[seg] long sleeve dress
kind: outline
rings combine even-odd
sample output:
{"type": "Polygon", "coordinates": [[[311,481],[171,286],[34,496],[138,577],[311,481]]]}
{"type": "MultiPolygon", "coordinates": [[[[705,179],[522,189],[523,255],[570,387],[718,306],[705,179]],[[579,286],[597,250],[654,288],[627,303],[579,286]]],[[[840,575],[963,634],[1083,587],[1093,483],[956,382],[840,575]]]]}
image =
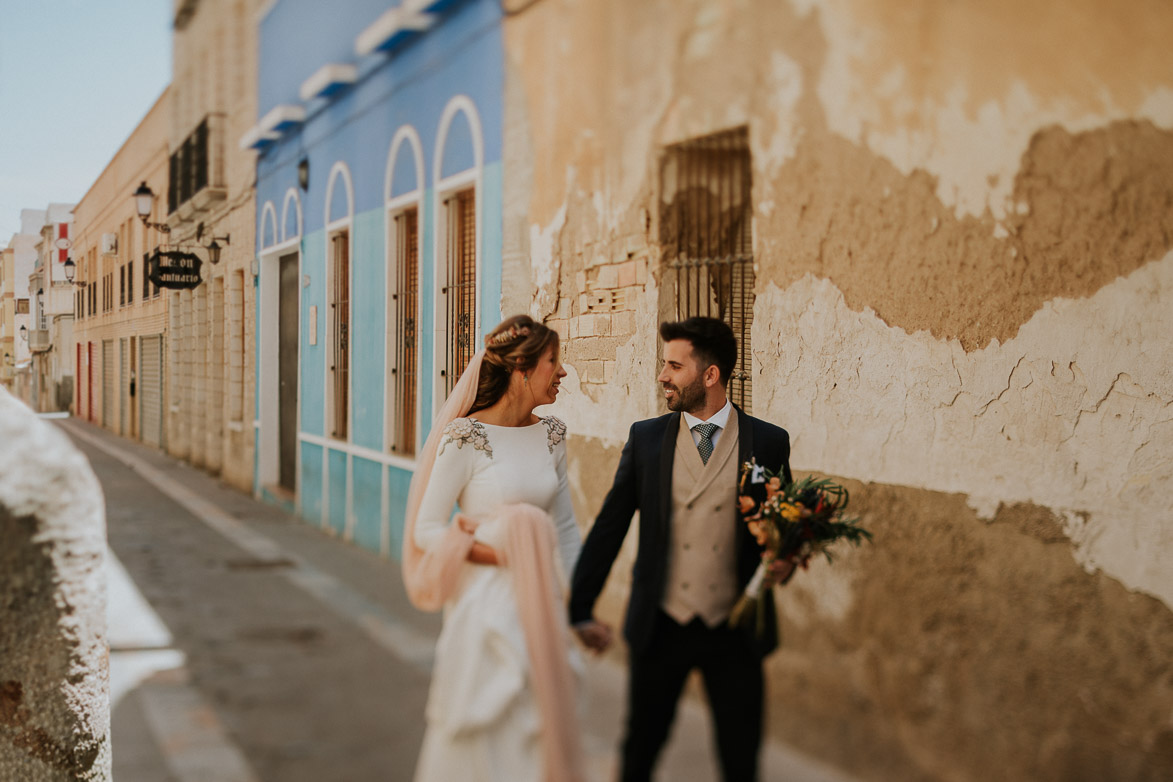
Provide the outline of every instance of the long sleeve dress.
{"type": "MultiPolygon", "coordinates": [[[[540,717],[529,680],[529,661],[509,568],[466,563],[454,597],[446,604],[426,713],[427,729],[415,776],[416,782],[541,781],[540,717]]],[[[565,425],[557,418],[547,417],[530,426],[506,427],[482,423],[474,418],[455,419],[445,428],[429,483],[425,489],[415,527],[415,542],[424,550],[438,543],[451,519],[454,506],[481,522],[474,538],[500,550],[505,545],[498,511],[505,505],[524,502],[545,510],[552,518],[557,534],[557,562],[566,577],[571,573],[582,544],[571,505],[566,468],[565,425]]],[[[581,669],[581,662],[567,632],[567,652],[574,667],[581,669]]]]}

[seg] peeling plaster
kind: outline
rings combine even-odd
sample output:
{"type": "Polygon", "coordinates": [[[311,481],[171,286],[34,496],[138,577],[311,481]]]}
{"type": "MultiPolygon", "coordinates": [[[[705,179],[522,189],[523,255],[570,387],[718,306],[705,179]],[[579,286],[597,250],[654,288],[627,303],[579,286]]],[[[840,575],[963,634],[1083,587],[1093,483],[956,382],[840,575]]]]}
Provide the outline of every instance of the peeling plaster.
{"type": "Polygon", "coordinates": [[[566,205],[564,204],[545,228],[534,223],[530,228],[530,257],[532,278],[535,291],[530,308],[532,316],[541,319],[553,313],[557,308],[559,293],[559,276],[560,268],[554,257],[556,242],[566,220],[566,205]]]}
{"type": "Polygon", "coordinates": [[[990,214],[1000,221],[1013,206],[1009,201],[1020,158],[1039,127],[1058,124],[1074,134],[1125,118],[1148,119],[1164,129],[1173,128],[1173,93],[1168,86],[1173,70],[1159,54],[1173,28],[1168,14],[1152,13],[1154,4],[1138,3],[1116,8],[1122,17],[1112,25],[1087,25],[1091,0],[1060,4],[1041,3],[1026,9],[1011,0],[949,4],[910,2],[896,9],[880,0],[812,0],[793,4],[804,16],[813,6],[828,44],[827,57],[816,88],[830,130],[884,157],[906,176],[919,168],[937,177],[937,196],[960,217],[990,214]],[[1147,37],[1136,40],[1140,29],[1147,37]]]}
{"type": "Polygon", "coordinates": [[[585,390],[579,373],[571,361],[565,365],[568,375],[563,379],[558,400],[552,409],[567,425],[570,432],[578,434],[587,433],[606,444],[621,445],[625,442],[632,423],[660,414],[660,395],[655,379],[660,370],[656,364],[658,352],[658,290],[650,286],[636,301],[634,331],[616,350],[616,366],[620,368],[619,374],[608,384],[593,386],[590,396],[585,390]]]}
{"type": "Polygon", "coordinates": [[[773,125],[772,131],[764,129],[760,132],[767,137],[759,144],[753,146],[752,153],[757,165],[764,169],[769,180],[775,178],[781,165],[796,155],[802,132],[797,109],[803,91],[802,70],[799,64],[781,52],[775,51],[770,54],[768,110],[765,114],[766,126],[773,125]]]}
{"type": "Polygon", "coordinates": [[[1173,574],[1165,564],[1173,545],[1173,291],[1173,251],[1084,299],[1056,299],[1047,303],[1010,341],[966,354],[959,343],[888,326],[870,310],[855,313],[845,306],[842,294],[833,284],[809,275],[784,291],[771,284],[758,296],[754,326],[755,412],[790,429],[797,462],[856,479],[969,495],[970,505],[989,518],[1001,503],[1026,502],[1042,505],[1064,517],[1074,556],[1089,573],[1099,569],[1131,588],[1151,594],[1173,608],[1173,574]]]}

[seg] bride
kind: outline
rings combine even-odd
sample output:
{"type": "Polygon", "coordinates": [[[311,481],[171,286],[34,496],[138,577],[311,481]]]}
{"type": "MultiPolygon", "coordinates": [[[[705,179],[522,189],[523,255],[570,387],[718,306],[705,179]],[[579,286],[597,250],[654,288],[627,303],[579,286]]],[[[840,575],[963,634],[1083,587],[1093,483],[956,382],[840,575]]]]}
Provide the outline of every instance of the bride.
{"type": "Polygon", "coordinates": [[[426,713],[427,727],[415,778],[419,782],[516,780],[520,782],[580,782],[582,767],[571,664],[578,662],[565,617],[563,593],[581,546],[568,489],[564,424],[554,416],[538,417],[533,409],[554,402],[563,376],[557,333],[524,315],[507,318],[485,338],[485,348],[474,356],[434,423],[409,491],[403,557],[405,584],[414,605],[425,610],[445,610],[426,713]]]}

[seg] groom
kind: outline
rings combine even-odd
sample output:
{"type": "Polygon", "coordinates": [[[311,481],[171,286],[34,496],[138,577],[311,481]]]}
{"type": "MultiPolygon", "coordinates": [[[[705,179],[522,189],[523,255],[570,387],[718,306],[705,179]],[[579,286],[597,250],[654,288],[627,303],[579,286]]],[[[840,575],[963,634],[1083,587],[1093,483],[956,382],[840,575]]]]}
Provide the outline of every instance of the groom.
{"type": "MultiPolygon", "coordinates": [[[[719,757],[725,782],[756,780],[763,714],[763,657],[778,645],[772,590],[764,590],[766,633],[759,639],[727,625],[728,614],[760,562],[760,548],[736,512],[739,467],[751,458],[790,481],[788,432],[748,415],[728,402],[726,387],[737,360],[738,345],[730,327],[718,319],[697,317],[660,326],[664,344],[664,367],[659,377],[670,414],[632,424],[611,489],[586,540],[572,578],[569,619],[586,646],[602,651],[610,642],[610,628],[592,618],[595,605],[636,510],[640,511],[639,542],[624,630],[631,652],[626,734],[622,748],[622,781],[648,781],[672,724],[680,695],[690,670],[700,668],[715,726],[719,757]]],[[[789,576],[793,566],[779,562],[766,581],[773,584],[789,576]]]]}

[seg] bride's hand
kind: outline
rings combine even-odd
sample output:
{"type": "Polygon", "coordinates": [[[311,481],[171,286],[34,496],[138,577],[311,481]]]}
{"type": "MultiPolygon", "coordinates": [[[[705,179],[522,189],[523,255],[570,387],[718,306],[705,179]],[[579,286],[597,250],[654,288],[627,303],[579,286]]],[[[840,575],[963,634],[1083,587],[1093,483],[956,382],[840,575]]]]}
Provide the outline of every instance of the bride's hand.
{"type": "Polygon", "coordinates": [[[456,522],[459,528],[464,532],[470,534],[474,534],[479,524],[473,518],[462,513],[458,513],[456,516],[456,522]]]}
{"type": "Polygon", "coordinates": [[[594,620],[590,620],[573,625],[573,629],[585,646],[595,653],[601,653],[609,647],[612,641],[612,630],[607,624],[594,620]]]}

